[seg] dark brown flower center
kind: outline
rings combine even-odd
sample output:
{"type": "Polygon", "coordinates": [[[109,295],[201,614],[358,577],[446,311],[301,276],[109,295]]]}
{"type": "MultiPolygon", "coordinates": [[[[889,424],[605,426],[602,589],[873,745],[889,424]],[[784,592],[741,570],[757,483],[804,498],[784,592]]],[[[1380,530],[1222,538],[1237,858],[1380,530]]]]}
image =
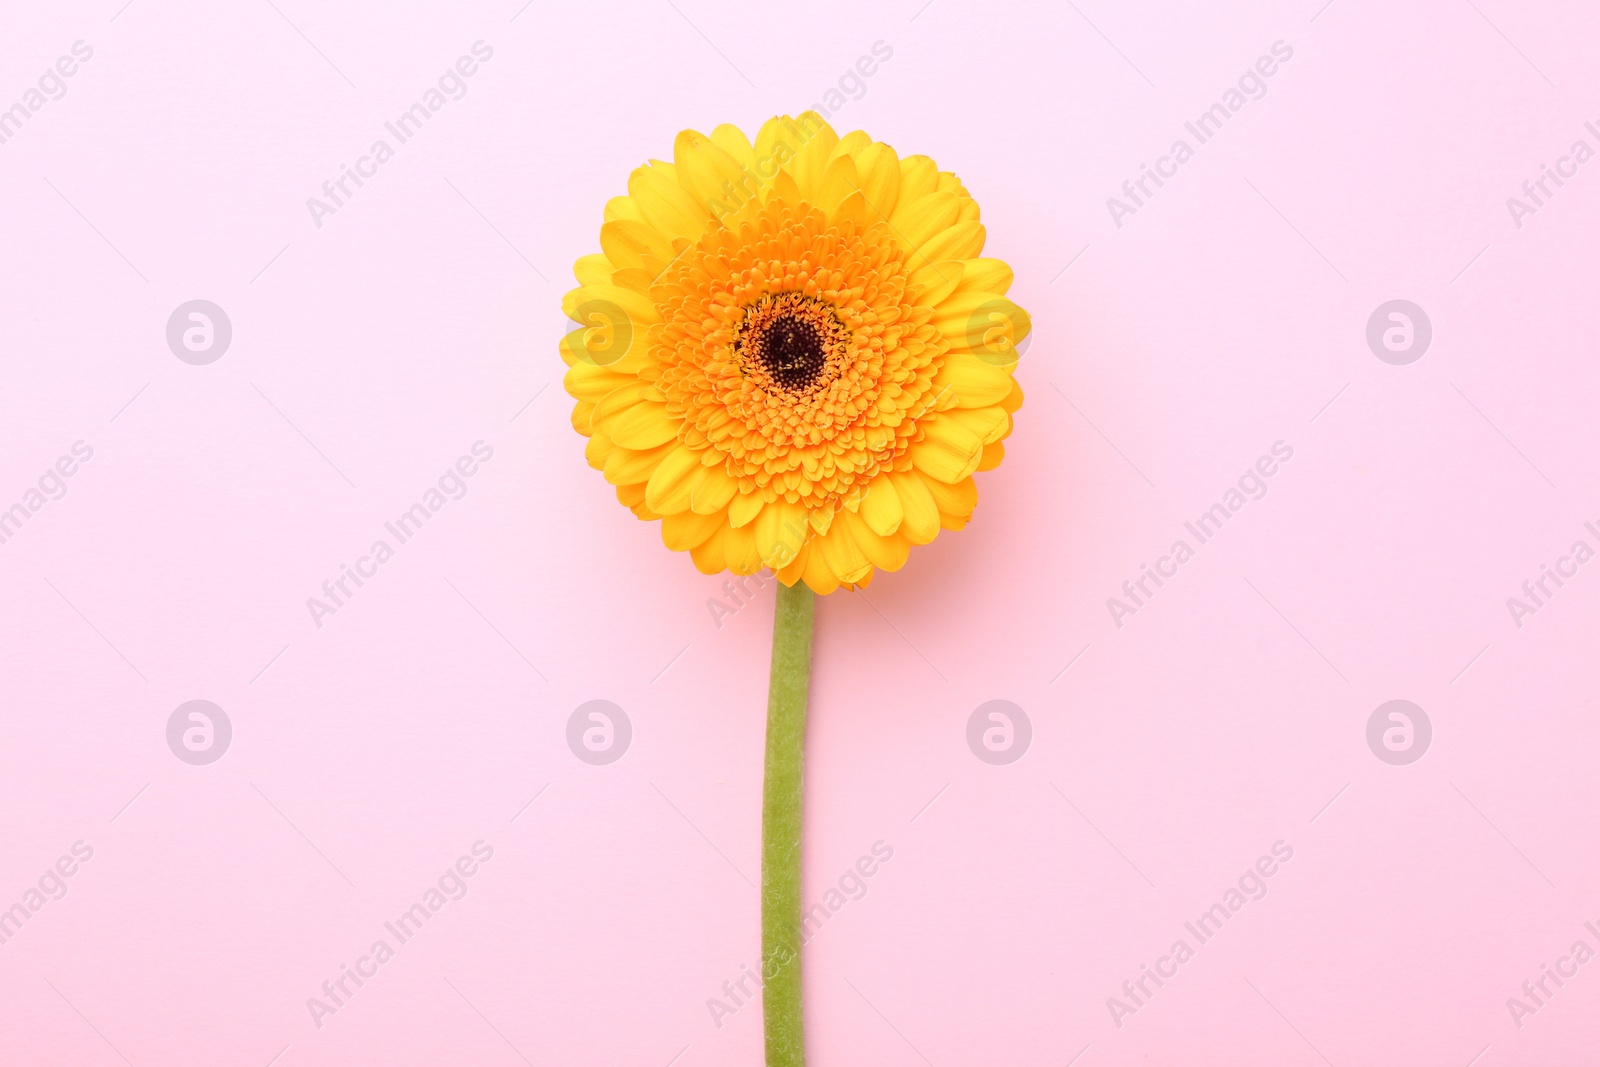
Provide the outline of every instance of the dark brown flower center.
{"type": "Polygon", "coordinates": [[[828,377],[830,355],[843,352],[848,333],[827,302],[793,292],[778,294],[768,294],[745,309],[745,317],[735,334],[734,347],[745,373],[764,377],[771,385],[787,392],[806,393],[819,386],[828,377]]]}
{"type": "Polygon", "coordinates": [[[781,385],[790,389],[804,389],[819,377],[825,364],[824,342],[815,325],[793,314],[786,313],[775,318],[758,340],[752,357],[781,385]]]}

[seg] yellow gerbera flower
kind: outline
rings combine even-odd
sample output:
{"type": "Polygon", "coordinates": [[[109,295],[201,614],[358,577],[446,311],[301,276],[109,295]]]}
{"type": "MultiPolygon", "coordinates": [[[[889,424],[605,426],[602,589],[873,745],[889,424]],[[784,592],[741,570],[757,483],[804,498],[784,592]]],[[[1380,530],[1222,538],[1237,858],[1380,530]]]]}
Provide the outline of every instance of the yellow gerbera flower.
{"type": "Polygon", "coordinates": [[[753,143],[732,125],[678,134],[672,163],[653,160],[630,175],[627,194],[606,203],[598,253],[580,258],[562,310],[579,326],[560,343],[576,429],[589,438],[587,457],[640,519],[661,521],[667,547],[690,552],[699,570],[747,575],[768,566],[787,587],[803,580],[816,594],[868,584],[875,569],[898,570],[913,547],[966,524],[977,502],[973,473],[997,466],[1023,394],[1012,373],[1030,320],[1006,295],[1013,273],[1003,261],[981,257],[985,236],[977,205],[957,177],[924,156],[904,157],[858,130],[841,138],[814,112],[766,121],[753,143]]]}

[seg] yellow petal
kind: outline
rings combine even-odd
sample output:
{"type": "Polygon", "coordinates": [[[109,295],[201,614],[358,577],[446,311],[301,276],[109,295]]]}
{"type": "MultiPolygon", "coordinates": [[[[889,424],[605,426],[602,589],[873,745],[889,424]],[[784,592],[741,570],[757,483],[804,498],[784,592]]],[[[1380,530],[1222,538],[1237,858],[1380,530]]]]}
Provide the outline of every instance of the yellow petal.
{"type": "Polygon", "coordinates": [[[780,499],[767,504],[755,519],[755,531],[758,550],[764,563],[777,569],[790,562],[807,540],[806,508],[798,502],[792,503],[780,499]]]}
{"type": "Polygon", "coordinates": [[[854,584],[862,580],[871,570],[872,564],[850,534],[848,524],[842,522],[832,526],[828,533],[819,537],[815,542],[833,574],[844,584],[854,584]]]}
{"type": "Polygon", "coordinates": [[[964,274],[957,291],[986,292],[1003,295],[1007,292],[1014,279],[1014,273],[1006,262],[993,258],[968,259],[964,265],[964,274]]]}
{"type": "Polygon", "coordinates": [[[792,120],[786,117],[775,117],[766,121],[759,130],[754,144],[755,162],[753,169],[758,180],[765,184],[772,182],[779,168],[784,164],[793,160],[800,147],[800,140],[796,135],[792,120]]]}
{"type": "Polygon", "coordinates": [[[939,418],[949,418],[961,425],[978,437],[986,445],[994,443],[1002,439],[1009,433],[1011,421],[1009,415],[999,406],[961,408],[942,413],[939,418]]]}
{"type": "Polygon", "coordinates": [[[876,569],[892,572],[901,568],[908,558],[911,545],[907,539],[898,535],[883,535],[871,528],[862,516],[844,512],[839,517],[839,521],[845,524],[856,544],[876,569]]]}
{"type": "Polygon", "coordinates": [[[835,156],[827,165],[821,180],[816,202],[827,214],[832,215],[847,197],[856,192],[859,186],[859,181],[855,165],[849,156],[835,156]]]}
{"type": "Polygon", "coordinates": [[[702,469],[695,475],[690,488],[690,508],[699,514],[711,514],[722,512],[735,497],[737,490],[737,483],[719,468],[702,465],[702,469]]]}
{"type": "Polygon", "coordinates": [[[753,574],[762,569],[763,563],[756,542],[754,527],[748,524],[740,527],[729,527],[725,530],[723,544],[728,568],[736,575],[746,575],[753,574]]]}
{"type": "Polygon", "coordinates": [[[650,224],[670,239],[697,240],[711,222],[707,210],[677,182],[675,169],[665,164],[653,163],[635,169],[629,179],[629,193],[638,204],[650,224]]]}
{"type": "Polygon", "coordinates": [[[673,257],[672,245],[666,237],[645,222],[623,219],[605,223],[600,230],[600,242],[606,256],[616,269],[635,267],[645,269],[653,278],[673,257]]]}
{"type": "Polygon", "coordinates": [[[884,472],[872,480],[860,503],[859,516],[871,530],[882,536],[892,536],[899,528],[904,517],[904,511],[890,475],[884,472]]]}
{"type": "Polygon", "coordinates": [[[822,179],[830,154],[839,140],[832,128],[814,112],[808,110],[796,118],[795,123],[799,130],[802,140],[794,161],[783,168],[792,175],[803,198],[816,204],[822,187],[822,179]]]}
{"type": "Polygon", "coordinates": [[[648,450],[636,451],[616,446],[605,459],[604,473],[607,481],[615,485],[627,485],[647,482],[651,474],[668,452],[681,446],[673,442],[648,450]]]}
{"type": "Polygon", "coordinates": [[[780,200],[792,205],[798,204],[804,199],[792,174],[786,170],[780,172],[771,184],[767,188],[767,196],[769,200],[774,199],[780,200]]]}
{"type": "Polygon", "coordinates": [[[612,273],[612,282],[618,286],[648,296],[650,288],[664,264],[658,264],[654,259],[645,259],[640,266],[618,269],[612,273]]]}
{"type": "Polygon", "coordinates": [[[628,288],[609,284],[584,285],[566,293],[562,302],[562,310],[569,318],[583,326],[610,325],[614,327],[624,324],[636,332],[646,325],[660,321],[660,315],[655,305],[648,297],[628,288]]]}
{"type": "Polygon", "coordinates": [[[834,160],[844,157],[852,157],[873,142],[868,134],[860,130],[856,130],[848,133],[837,141],[830,154],[829,161],[830,165],[834,160]]]}
{"type": "Polygon", "coordinates": [[[812,546],[808,543],[802,547],[798,556],[783,568],[774,569],[773,574],[785,586],[792,587],[802,579],[806,567],[812,554],[812,546]]]}
{"type": "Polygon", "coordinates": [[[947,528],[960,528],[950,526],[946,520],[955,519],[964,524],[971,515],[977,504],[977,491],[974,481],[970,477],[953,484],[947,484],[925,477],[924,482],[940,511],[942,524],[947,528]]]}
{"type": "Polygon", "coordinates": [[[979,472],[995,469],[1000,465],[1004,457],[1004,445],[1002,441],[998,441],[985,445],[983,456],[977,468],[979,472]]]}
{"type": "Polygon", "coordinates": [[[892,147],[882,143],[873,143],[862,148],[855,157],[862,192],[869,206],[884,220],[891,218],[899,196],[901,180],[900,162],[892,147]]]}
{"type": "Polygon", "coordinates": [[[664,399],[652,383],[633,377],[631,380],[611,391],[599,404],[595,412],[596,426],[603,427],[613,418],[640,402],[649,402],[660,403],[664,399]]]}
{"type": "Polygon", "coordinates": [[[922,421],[918,426],[924,429],[926,436],[911,446],[908,452],[914,466],[929,477],[945,483],[957,483],[970,476],[976,468],[982,454],[983,441],[959,422],[941,415],[922,421]]]}
{"type": "Polygon", "coordinates": [[[689,510],[689,476],[701,468],[698,452],[685,446],[679,446],[664,457],[651,474],[647,484],[645,502],[653,510],[665,516],[689,510]]]}
{"type": "Polygon", "coordinates": [[[565,365],[569,368],[584,359],[587,354],[584,350],[584,330],[575,330],[562,338],[558,344],[558,352],[565,365]]]}
{"type": "Polygon", "coordinates": [[[830,221],[841,227],[848,223],[853,223],[857,232],[865,230],[871,218],[871,210],[863,193],[857,189],[844,198],[830,214],[830,221]]]}
{"type": "Polygon", "coordinates": [[[612,416],[603,425],[604,432],[619,446],[636,450],[650,449],[677,439],[682,420],[669,415],[665,405],[640,400],[612,416]]]}
{"type": "Polygon", "coordinates": [[[585,457],[590,466],[597,470],[603,470],[607,458],[615,446],[603,435],[593,435],[588,438],[585,449],[585,457]]]}
{"type": "Polygon", "coordinates": [[[919,254],[929,260],[951,259],[968,260],[978,256],[982,252],[985,241],[985,228],[975,220],[959,220],[952,225],[932,235],[919,248],[919,254]]]}
{"type": "Polygon", "coordinates": [[[727,530],[725,526],[718,525],[710,537],[700,544],[690,550],[692,560],[698,571],[707,574],[715,574],[727,568],[724,550],[724,541],[727,530]]]}
{"type": "Polygon", "coordinates": [[[646,221],[643,213],[636,202],[629,196],[617,196],[609,199],[604,206],[603,221],[607,222],[624,219],[642,222],[646,221]]]}
{"type": "Polygon", "coordinates": [[[606,368],[580,361],[568,368],[563,380],[564,389],[576,399],[598,403],[617,388],[627,385],[633,380],[632,376],[615,374],[606,368]]]}
{"type": "Polygon", "coordinates": [[[586,436],[592,433],[591,417],[595,405],[593,403],[580,401],[574,407],[571,417],[571,424],[578,433],[586,436]]]}
{"type": "Polygon", "coordinates": [[[902,506],[904,517],[898,531],[914,545],[926,544],[934,539],[940,529],[939,510],[922,477],[914,471],[893,473],[890,477],[902,506]]]}
{"type": "Polygon", "coordinates": [[[729,507],[730,525],[734,527],[743,527],[756,518],[761,512],[764,506],[764,500],[759,492],[740,493],[734,498],[729,507]]]}
{"type": "Polygon", "coordinates": [[[968,352],[953,350],[945,354],[943,364],[933,381],[936,395],[943,395],[946,389],[954,398],[957,406],[965,408],[980,408],[1000,403],[1010,392],[1014,384],[1009,367],[992,364],[968,352]]]}
{"type": "Polygon", "coordinates": [[[913,155],[900,160],[899,202],[896,212],[917,200],[936,191],[938,182],[938,168],[931,158],[921,155],[913,155]]]}
{"type": "Polygon", "coordinates": [[[916,304],[927,307],[937,307],[959,286],[964,274],[964,264],[955,260],[945,260],[928,264],[912,273],[910,279],[914,288],[919,290],[913,298],[916,304]]]}
{"type": "Polygon", "coordinates": [[[740,191],[739,185],[744,173],[738,162],[711,139],[695,131],[686,130],[678,134],[674,146],[674,156],[679,184],[712,216],[719,219],[734,211],[749,194],[740,191]]]}
{"type": "Polygon", "coordinates": [[[700,515],[687,511],[663,515],[662,523],[662,537],[666,547],[674,551],[687,551],[704,543],[720,528],[725,526],[725,518],[719,514],[700,515]]]}
{"type": "Polygon", "coordinates": [[[614,268],[609,259],[601,252],[580,257],[575,263],[574,274],[580,285],[607,284],[611,281],[611,274],[614,268]]]}
{"type": "Polygon", "coordinates": [[[839,578],[829,565],[823,553],[818,546],[811,545],[803,566],[803,579],[813,592],[819,595],[826,595],[837,589],[840,584],[839,578]]]}
{"type": "Polygon", "coordinates": [[[748,169],[753,167],[755,159],[755,150],[748,138],[738,127],[731,124],[718,125],[712,132],[711,141],[734,159],[743,168],[748,169]]]}
{"type": "MultiPolygon", "coordinates": [[[[581,363],[633,378],[646,364],[646,335],[644,329],[634,330],[625,323],[619,330],[608,323],[576,329],[563,338],[559,346],[561,357],[568,367],[581,363]]],[[[605,316],[594,316],[595,321],[603,321],[605,316]]]]}
{"type": "Polygon", "coordinates": [[[983,292],[956,292],[935,310],[933,323],[953,350],[968,352],[996,367],[1011,368],[1019,358],[1017,347],[1031,331],[1031,318],[1024,309],[1003,295],[983,292]]]}
{"type": "Polygon", "coordinates": [[[1023,389],[1019,382],[1014,382],[1012,390],[1000,405],[1010,414],[1014,414],[1022,406],[1024,399],[1023,389]]]}
{"type": "MultiPolygon", "coordinates": [[[[908,249],[918,250],[936,234],[956,224],[959,207],[957,195],[949,192],[937,192],[907,204],[902,202],[891,221],[901,240],[908,249]]],[[[926,261],[932,261],[932,254],[924,253],[926,261]]]]}

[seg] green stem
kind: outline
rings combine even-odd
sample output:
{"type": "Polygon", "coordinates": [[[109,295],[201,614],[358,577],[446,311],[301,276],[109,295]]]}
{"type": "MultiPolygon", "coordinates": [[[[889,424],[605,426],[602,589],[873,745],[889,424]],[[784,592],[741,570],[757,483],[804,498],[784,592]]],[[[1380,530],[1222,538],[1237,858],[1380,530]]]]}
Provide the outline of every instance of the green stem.
{"type": "Polygon", "coordinates": [[[805,1067],[801,972],[801,860],[804,745],[815,595],[802,581],[789,588],[778,584],[771,660],[763,812],[762,869],[762,973],[767,1067],[805,1067]]]}

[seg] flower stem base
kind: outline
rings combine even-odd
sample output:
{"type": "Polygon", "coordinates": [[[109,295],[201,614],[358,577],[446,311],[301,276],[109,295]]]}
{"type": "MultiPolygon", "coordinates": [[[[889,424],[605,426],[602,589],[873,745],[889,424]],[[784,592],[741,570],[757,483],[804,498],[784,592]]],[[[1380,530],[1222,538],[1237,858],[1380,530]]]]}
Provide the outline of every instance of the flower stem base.
{"type": "Polygon", "coordinates": [[[778,584],[773,635],[766,744],[762,844],[762,964],[766,1067],[805,1067],[801,970],[801,856],[805,733],[815,595],[802,581],[789,588],[778,584]]]}

